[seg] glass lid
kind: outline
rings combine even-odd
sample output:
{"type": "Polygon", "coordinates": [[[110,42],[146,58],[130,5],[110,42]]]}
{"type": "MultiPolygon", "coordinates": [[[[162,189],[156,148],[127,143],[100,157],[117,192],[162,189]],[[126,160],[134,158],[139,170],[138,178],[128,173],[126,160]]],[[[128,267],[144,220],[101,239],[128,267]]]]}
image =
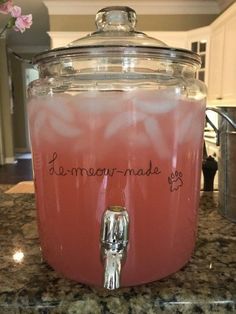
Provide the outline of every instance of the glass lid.
{"type": "Polygon", "coordinates": [[[95,22],[97,29],[97,31],[77,40],[74,41],[66,47],[81,46],[87,46],[91,45],[108,46],[114,45],[119,46],[167,46],[166,44],[159,40],[150,37],[143,33],[136,30],[137,19],[136,12],[132,9],[128,7],[115,6],[102,9],[96,14],[95,22]]]}
{"type": "Polygon", "coordinates": [[[95,22],[97,27],[96,31],[72,42],[66,46],[53,49],[36,55],[33,59],[33,63],[47,62],[56,61],[56,57],[83,56],[87,56],[91,57],[111,55],[116,54],[128,56],[150,55],[151,56],[155,55],[159,58],[177,62],[187,62],[199,66],[201,62],[199,55],[189,50],[170,47],[160,40],[150,37],[144,33],[136,30],[136,25],[137,21],[136,12],[131,8],[124,6],[114,6],[101,9],[96,15],[95,22]]]}

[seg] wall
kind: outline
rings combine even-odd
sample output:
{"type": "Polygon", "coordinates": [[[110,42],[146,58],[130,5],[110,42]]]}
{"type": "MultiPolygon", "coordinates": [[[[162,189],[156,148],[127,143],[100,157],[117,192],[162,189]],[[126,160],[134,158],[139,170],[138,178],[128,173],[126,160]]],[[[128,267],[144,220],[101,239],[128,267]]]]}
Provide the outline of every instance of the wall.
{"type": "MultiPolygon", "coordinates": [[[[200,27],[209,25],[218,15],[214,14],[181,14],[177,15],[138,15],[138,20],[137,29],[145,31],[184,31],[200,27]]],[[[50,32],[59,31],[91,31],[95,30],[94,15],[49,15],[50,27],[50,32]]]]}

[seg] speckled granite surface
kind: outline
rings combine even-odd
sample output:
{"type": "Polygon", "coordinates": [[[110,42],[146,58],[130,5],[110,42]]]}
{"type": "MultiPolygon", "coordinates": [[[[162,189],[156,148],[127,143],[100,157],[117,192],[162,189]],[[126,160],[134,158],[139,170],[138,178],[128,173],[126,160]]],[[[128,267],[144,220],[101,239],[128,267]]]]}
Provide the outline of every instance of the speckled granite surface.
{"type": "Polygon", "coordinates": [[[42,261],[36,228],[35,215],[34,195],[26,194],[4,194],[3,191],[10,186],[1,186],[0,191],[0,314],[34,313],[73,314],[77,313],[106,314],[112,313],[117,314],[123,314],[181,313],[236,313],[236,225],[228,221],[217,213],[217,192],[202,194],[201,199],[201,207],[199,217],[199,225],[198,238],[195,253],[188,265],[174,275],[160,281],[133,288],[124,288],[114,292],[110,292],[76,283],[63,278],[52,270],[46,263],[42,261]],[[25,256],[22,263],[15,263],[13,257],[14,253],[21,250],[25,256]]]}

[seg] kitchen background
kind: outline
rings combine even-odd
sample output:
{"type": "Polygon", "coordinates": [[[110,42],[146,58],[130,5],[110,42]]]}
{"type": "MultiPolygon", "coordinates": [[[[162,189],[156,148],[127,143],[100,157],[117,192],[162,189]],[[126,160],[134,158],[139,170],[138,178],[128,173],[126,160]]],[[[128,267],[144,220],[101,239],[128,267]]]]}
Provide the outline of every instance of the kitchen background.
{"type": "MultiPolygon", "coordinates": [[[[22,34],[11,31],[4,37],[0,37],[0,164],[14,163],[18,154],[30,152],[27,122],[26,102],[27,96],[27,84],[38,76],[37,70],[31,65],[16,58],[12,51],[29,60],[34,54],[50,48],[64,45],[90,32],[95,30],[94,17],[98,9],[113,5],[126,5],[135,9],[138,15],[138,24],[137,28],[165,42],[171,46],[191,49],[201,54],[202,62],[202,67],[198,74],[198,78],[206,82],[208,89],[208,105],[236,105],[236,1],[224,0],[214,0],[182,1],[172,0],[168,1],[152,0],[144,1],[140,0],[120,1],[85,0],[75,1],[49,0],[45,1],[39,0],[30,1],[24,0],[14,0],[15,4],[21,6],[24,14],[33,13],[33,24],[31,29],[22,34]]],[[[215,144],[214,131],[213,133],[207,124],[206,141],[208,154],[218,155],[218,149],[215,144]]],[[[217,117],[213,113],[210,118],[217,124],[217,117]]],[[[0,27],[4,26],[5,21],[1,15],[0,27]]]]}

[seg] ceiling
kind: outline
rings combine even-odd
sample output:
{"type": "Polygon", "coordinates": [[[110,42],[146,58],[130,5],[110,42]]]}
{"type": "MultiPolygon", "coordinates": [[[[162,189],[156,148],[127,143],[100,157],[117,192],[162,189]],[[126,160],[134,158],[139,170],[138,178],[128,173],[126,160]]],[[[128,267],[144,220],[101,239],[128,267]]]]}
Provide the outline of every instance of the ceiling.
{"type": "MultiPolygon", "coordinates": [[[[47,32],[49,29],[49,19],[48,10],[45,5],[43,0],[13,0],[14,4],[19,5],[22,9],[23,14],[27,14],[32,13],[33,17],[33,24],[31,29],[22,34],[17,33],[13,31],[9,31],[7,38],[8,45],[14,48],[16,47],[20,52],[21,47],[29,46],[34,47],[35,52],[42,50],[42,47],[48,47],[50,42],[47,32]]],[[[91,13],[95,14],[100,4],[104,5],[105,2],[107,6],[116,4],[123,5],[129,5],[133,3],[138,6],[144,2],[147,8],[149,4],[153,6],[162,4],[165,9],[167,15],[170,8],[172,15],[173,13],[173,9],[177,7],[181,1],[182,5],[186,1],[186,8],[193,2],[195,6],[199,5],[202,9],[205,4],[211,5],[220,13],[236,0],[197,0],[193,1],[185,0],[146,0],[127,0],[128,1],[109,0],[104,1],[98,0],[77,0],[72,1],[58,0],[46,0],[45,2],[48,3],[56,4],[55,2],[68,5],[76,1],[76,4],[81,4],[80,13],[85,14],[83,11],[83,5],[90,6],[91,13]]],[[[0,15],[0,27],[4,25],[7,16],[0,15]]]]}

